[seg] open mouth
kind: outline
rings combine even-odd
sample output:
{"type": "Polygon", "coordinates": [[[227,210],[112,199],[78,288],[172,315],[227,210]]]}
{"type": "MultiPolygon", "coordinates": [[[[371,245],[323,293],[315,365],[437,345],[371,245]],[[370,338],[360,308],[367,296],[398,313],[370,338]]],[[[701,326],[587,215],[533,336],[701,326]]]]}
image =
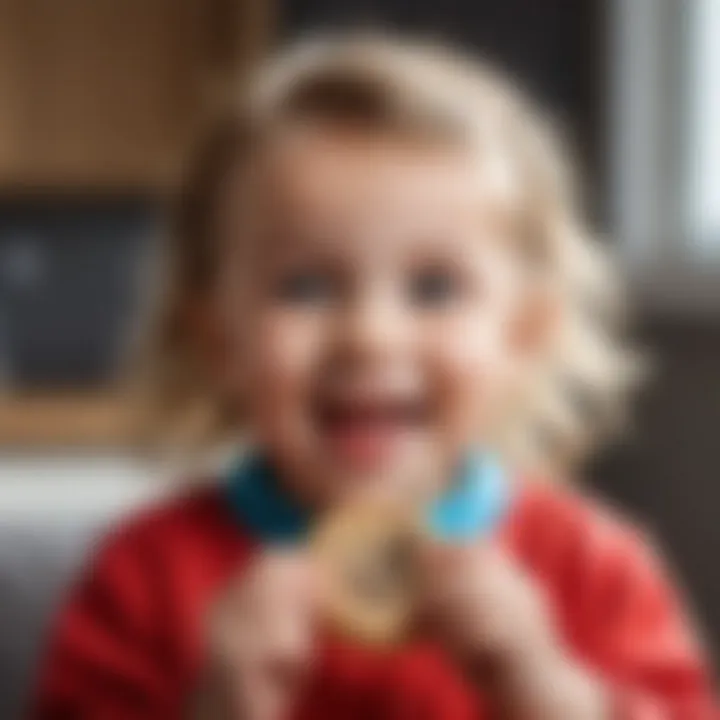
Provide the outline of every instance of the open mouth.
{"type": "Polygon", "coordinates": [[[428,402],[414,397],[382,397],[342,398],[326,398],[318,403],[315,415],[317,424],[324,439],[336,455],[356,463],[366,464],[384,459],[400,448],[407,439],[427,425],[431,414],[428,402]]]}

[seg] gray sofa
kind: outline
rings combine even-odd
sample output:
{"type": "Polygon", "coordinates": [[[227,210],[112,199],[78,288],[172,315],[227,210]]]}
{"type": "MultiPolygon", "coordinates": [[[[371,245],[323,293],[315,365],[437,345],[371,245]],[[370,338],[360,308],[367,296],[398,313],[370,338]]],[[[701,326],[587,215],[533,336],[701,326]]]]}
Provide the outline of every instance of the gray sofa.
{"type": "Polygon", "coordinates": [[[55,523],[44,523],[42,527],[34,527],[26,522],[4,522],[0,527],[0,718],[11,720],[19,717],[35,675],[35,669],[45,641],[48,626],[71,581],[91,546],[93,536],[100,531],[104,522],[86,518],[81,522],[62,521],[55,523]]]}
{"type": "Polygon", "coordinates": [[[94,540],[121,516],[150,497],[158,487],[147,481],[136,468],[109,458],[97,460],[81,459],[71,465],[66,461],[31,461],[10,467],[8,461],[0,456],[0,720],[13,720],[20,718],[34,680],[39,659],[45,646],[48,628],[70,585],[92,550],[94,540]]]}

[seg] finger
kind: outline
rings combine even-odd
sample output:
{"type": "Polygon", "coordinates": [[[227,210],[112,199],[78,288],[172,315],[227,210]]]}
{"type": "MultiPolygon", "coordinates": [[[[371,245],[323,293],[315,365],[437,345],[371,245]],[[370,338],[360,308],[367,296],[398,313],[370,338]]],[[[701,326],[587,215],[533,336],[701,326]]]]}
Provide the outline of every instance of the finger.
{"type": "Polygon", "coordinates": [[[421,572],[426,576],[445,572],[447,568],[455,565],[459,550],[458,546],[436,541],[437,540],[425,538],[418,545],[418,561],[421,572]]]}
{"type": "Polygon", "coordinates": [[[232,663],[242,644],[244,655],[254,655],[254,645],[262,646],[267,638],[277,634],[276,628],[285,618],[294,619],[306,595],[303,591],[304,578],[298,559],[285,553],[275,553],[259,556],[244,573],[233,579],[228,587],[213,605],[207,619],[207,636],[212,654],[232,663]]]}
{"type": "Polygon", "coordinates": [[[313,559],[303,554],[273,558],[269,564],[267,573],[258,602],[262,603],[266,616],[274,619],[280,616],[286,616],[293,621],[301,622],[312,625],[315,621],[322,598],[322,588],[323,584],[320,571],[316,566],[313,559]]]}
{"type": "Polygon", "coordinates": [[[455,576],[464,575],[468,564],[466,557],[466,551],[463,547],[444,543],[430,542],[425,542],[420,548],[418,560],[418,570],[419,592],[421,599],[430,602],[446,587],[455,582],[455,576]]]}
{"type": "Polygon", "coordinates": [[[315,572],[313,560],[305,550],[286,549],[269,551],[265,554],[261,568],[261,576],[263,581],[274,590],[289,594],[298,593],[305,598],[312,591],[315,572]]]}
{"type": "Polygon", "coordinates": [[[439,616],[446,614],[446,607],[450,604],[449,600],[454,593],[449,592],[463,575],[466,564],[464,557],[464,548],[455,544],[434,541],[425,544],[422,550],[419,595],[420,611],[424,622],[429,626],[435,624],[439,616]]]}
{"type": "Polygon", "coordinates": [[[257,673],[246,675],[237,686],[236,702],[237,716],[254,720],[278,720],[285,717],[292,698],[289,692],[271,675],[266,672],[266,668],[260,668],[257,673]]]}
{"type": "Polygon", "coordinates": [[[300,550],[288,548],[279,548],[262,551],[246,566],[242,568],[228,583],[223,594],[224,599],[229,602],[243,597],[248,594],[249,587],[261,589],[267,584],[273,585],[297,584],[301,586],[305,579],[310,574],[311,564],[308,554],[300,550]]]}
{"type": "Polygon", "coordinates": [[[314,657],[310,654],[303,653],[302,655],[294,656],[288,654],[280,655],[270,658],[267,663],[267,676],[276,688],[280,688],[289,695],[294,695],[298,693],[301,687],[308,677],[314,664],[314,657]]]}
{"type": "Polygon", "coordinates": [[[471,595],[482,594],[484,585],[492,581],[492,565],[487,563],[485,545],[472,544],[456,545],[443,544],[426,547],[424,571],[420,589],[420,600],[423,613],[431,619],[433,615],[441,614],[447,617],[451,610],[455,612],[468,603],[471,595]]]}

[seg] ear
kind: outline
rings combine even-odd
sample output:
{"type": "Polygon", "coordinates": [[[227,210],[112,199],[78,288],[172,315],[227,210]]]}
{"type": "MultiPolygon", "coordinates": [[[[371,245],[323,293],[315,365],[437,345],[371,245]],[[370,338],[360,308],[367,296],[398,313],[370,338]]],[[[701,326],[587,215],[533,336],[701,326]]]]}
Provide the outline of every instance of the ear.
{"type": "Polygon", "coordinates": [[[522,357],[533,357],[543,355],[551,345],[560,325],[560,302],[556,292],[547,287],[533,289],[528,295],[518,310],[512,330],[512,345],[522,357]]]}

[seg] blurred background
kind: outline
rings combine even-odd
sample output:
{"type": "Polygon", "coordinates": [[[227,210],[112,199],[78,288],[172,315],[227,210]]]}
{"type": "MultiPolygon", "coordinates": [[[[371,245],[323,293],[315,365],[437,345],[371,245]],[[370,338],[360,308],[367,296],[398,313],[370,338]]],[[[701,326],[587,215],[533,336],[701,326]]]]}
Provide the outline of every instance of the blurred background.
{"type": "Polygon", "coordinates": [[[711,651],[720,659],[720,572],[715,555],[720,547],[720,229],[720,0],[259,0],[0,0],[0,717],[13,717],[48,616],[74,567],[82,561],[88,537],[110,517],[158,490],[156,475],[129,450],[132,431],[117,384],[118,371],[131,339],[144,271],[163,226],[163,203],[187,146],[223,88],[241,78],[258,58],[280,42],[301,34],[329,28],[387,28],[454,42],[510,68],[525,87],[555,112],[575,146],[586,177],[591,213],[622,259],[638,311],[638,330],[657,360],[656,378],[640,400],[635,433],[597,459],[587,478],[603,494],[641,518],[664,548],[694,607],[711,651]]]}

